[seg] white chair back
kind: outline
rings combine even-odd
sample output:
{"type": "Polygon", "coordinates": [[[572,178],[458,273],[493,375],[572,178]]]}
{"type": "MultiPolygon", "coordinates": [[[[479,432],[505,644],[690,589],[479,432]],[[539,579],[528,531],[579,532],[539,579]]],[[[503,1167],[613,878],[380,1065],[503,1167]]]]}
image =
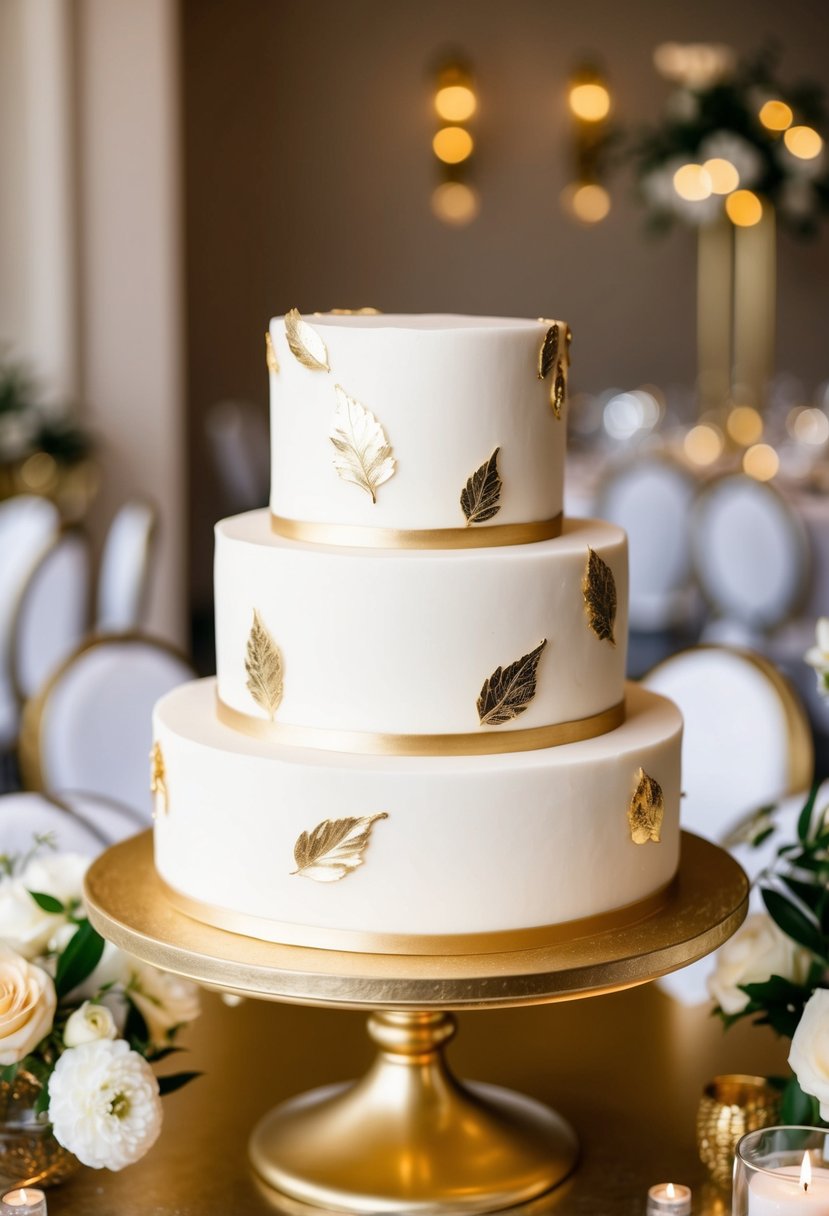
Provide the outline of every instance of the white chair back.
{"type": "Polygon", "coordinates": [[[154,640],[133,635],[104,637],[87,644],[73,655],[24,709],[19,750],[23,783],[28,788],[48,791],[60,797],[63,790],[96,796],[129,806],[149,822],[152,815],[152,800],[149,788],[149,758],[152,742],[152,712],[155,702],[172,688],[194,676],[189,663],[169,647],[154,640]]]}
{"type": "Polygon", "coordinates": [[[623,527],[628,535],[630,571],[629,621],[631,629],[649,631],[687,623],[695,614],[696,602],[690,546],[689,513],[696,491],[696,480],[685,467],[663,455],[650,454],[640,456],[615,468],[607,475],[599,492],[597,515],[623,527]]]}
{"type": "Polygon", "coordinates": [[[57,539],[32,572],[25,587],[12,628],[12,678],[16,692],[21,702],[34,695],[48,678],[77,647],[87,632],[90,598],[90,554],[87,539],[80,531],[67,531],[57,539]]]}
{"type": "Polygon", "coordinates": [[[119,509],[111,523],[104,543],[98,577],[96,619],[97,633],[124,632],[140,629],[146,609],[156,528],[156,510],[151,504],[137,500],[127,502],[119,509]]]}
{"type": "Polygon", "coordinates": [[[0,503],[0,748],[9,748],[16,740],[19,723],[19,706],[12,679],[12,631],[25,586],[34,568],[58,534],[60,523],[59,511],[50,500],[36,496],[20,495],[0,503]]]}
{"type": "Polygon", "coordinates": [[[30,852],[38,836],[48,837],[61,852],[74,852],[91,858],[98,855],[109,843],[105,833],[67,806],[43,794],[35,792],[14,792],[0,796],[0,854],[21,856],[30,852]]]}
{"type": "Polygon", "coordinates": [[[692,538],[695,569],[703,593],[718,617],[732,621],[749,630],[772,631],[793,615],[809,589],[810,550],[807,532],[793,508],[772,486],[740,473],[713,481],[701,492],[692,512],[692,538]]]}

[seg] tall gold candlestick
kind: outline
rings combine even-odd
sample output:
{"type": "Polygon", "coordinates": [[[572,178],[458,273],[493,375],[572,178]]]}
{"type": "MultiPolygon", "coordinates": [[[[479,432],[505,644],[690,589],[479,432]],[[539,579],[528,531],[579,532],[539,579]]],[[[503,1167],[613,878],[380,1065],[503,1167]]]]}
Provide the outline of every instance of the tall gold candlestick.
{"type": "Polygon", "coordinates": [[[732,321],[734,228],[724,215],[714,223],[699,227],[698,246],[697,318],[698,371],[698,395],[700,412],[721,408],[730,396],[732,368],[732,321]]]}
{"type": "Polygon", "coordinates": [[[774,355],[776,269],[776,228],[774,211],[770,204],[764,203],[762,218],[750,227],[736,227],[734,234],[734,356],[733,391],[735,400],[762,409],[765,403],[768,385],[773,369],[774,355]]]}

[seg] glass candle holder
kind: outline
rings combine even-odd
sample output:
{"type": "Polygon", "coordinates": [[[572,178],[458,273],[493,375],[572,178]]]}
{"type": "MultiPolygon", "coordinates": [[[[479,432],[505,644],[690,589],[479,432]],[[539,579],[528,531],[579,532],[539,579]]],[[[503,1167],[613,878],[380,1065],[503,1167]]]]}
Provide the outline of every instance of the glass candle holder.
{"type": "Polygon", "coordinates": [[[735,1158],[732,1209],[733,1216],[822,1216],[829,1211],[829,1131],[805,1126],[779,1126],[750,1132],[737,1143],[735,1158]]]}

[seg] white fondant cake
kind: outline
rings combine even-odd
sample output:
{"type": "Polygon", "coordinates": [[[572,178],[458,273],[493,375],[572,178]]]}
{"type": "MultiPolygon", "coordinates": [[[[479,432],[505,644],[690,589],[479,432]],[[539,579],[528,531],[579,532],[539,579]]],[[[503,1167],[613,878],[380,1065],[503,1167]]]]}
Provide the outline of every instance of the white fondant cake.
{"type": "Polygon", "coordinates": [[[162,700],[155,714],[156,864],[174,902],[200,920],[269,940],[342,949],[431,953],[502,949],[642,919],[658,905],[679,864],[680,714],[670,702],[624,682],[627,635],[627,544],[621,530],[599,521],[560,520],[570,331],[562,322],[467,317],[292,314],[272,321],[267,337],[273,452],[271,509],[222,521],[216,528],[216,679],[185,685],[162,700]]]}

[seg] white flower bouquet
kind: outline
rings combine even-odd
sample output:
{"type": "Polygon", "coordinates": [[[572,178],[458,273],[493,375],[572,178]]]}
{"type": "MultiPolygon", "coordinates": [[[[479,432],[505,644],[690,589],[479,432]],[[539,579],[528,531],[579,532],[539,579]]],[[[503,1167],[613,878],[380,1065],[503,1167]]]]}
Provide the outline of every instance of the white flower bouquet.
{"type": "Polygon", "coordinates": [[[817,620],[815,645],[807,651],[804,657],[806,663],[813,667],[816,673],[818,694],[829,701],[829,617],[822,617],[817,620]]]}
{"type": "Polygon", "coordinates": [[[157,1078],[151,1065],[182,1049],[174,1045],[179,1030],[200,1013],[196,986],[133,959],[103,940],[88,920],[82,906],[81,886],[87,860],[74,854],[51,852],[48,838],[37,838],[33,850],[23,858],[0,854],[0,1082],[13,1083],[22,1072],[38,1089],[34,1107],[42,1122],[50,1124],[57,1142],[86,1166],[118,1170],[140,1159],[156,1141],[161,1128],[161,1095],[182,1086],[199,1074],[187,1071],[157,1078]]]}
{"type": "MultiPolygon", "coordinates": [[[[773,863],[757,879],[766,911],[752,915],[720,951],[708,987],[726,1027],[747,1016],[792,1041],[788,1059],[793,1076],[775,1079],[782,1090],[781,1120],[786,1124],[815,1125],[829,1121],[829,807],[816,806],[819,786],[815,785],[800,813],[794,841],[780,846],[773,863]]],[[[765,813],[759,820],[753,843],[759,847],[774,829],[765,813]]]]}

